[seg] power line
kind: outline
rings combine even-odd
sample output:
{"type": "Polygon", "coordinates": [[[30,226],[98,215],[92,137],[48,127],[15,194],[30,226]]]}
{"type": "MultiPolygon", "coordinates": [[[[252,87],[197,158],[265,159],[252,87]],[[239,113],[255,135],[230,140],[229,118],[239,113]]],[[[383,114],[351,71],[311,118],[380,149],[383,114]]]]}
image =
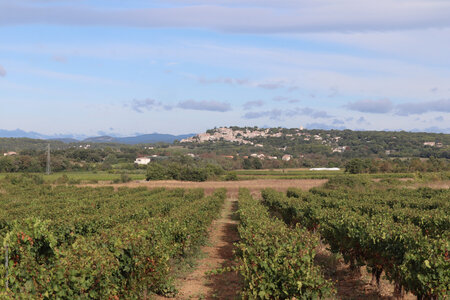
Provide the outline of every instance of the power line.
{"type": "Polygon", "coordinates": [[[50,144],[48,144],[47,151],[47,156],[46,173],[48,175],[50,175],[51,171],[51,165],[50,148],[50,144]]]}

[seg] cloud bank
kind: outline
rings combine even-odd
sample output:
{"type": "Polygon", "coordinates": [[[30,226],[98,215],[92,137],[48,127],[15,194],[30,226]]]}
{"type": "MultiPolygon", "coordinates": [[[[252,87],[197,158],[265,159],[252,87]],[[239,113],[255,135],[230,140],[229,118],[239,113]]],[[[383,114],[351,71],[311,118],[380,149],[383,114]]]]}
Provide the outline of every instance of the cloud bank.
{"type": "Polygon", "coordinates": [[[402,116],[407,116],[415,114],[423,114],[429,112],[441,112],[450,113],[450,99],[442,99],[442,100],[414,103],[405,103],[397,105],[397,110],[396,114],[402,116]]]}
{"type": "Polygon", "coordinates": [[[248,110],[253,108],[255,107],[259,107],[264,105],[265,104],[264,101],[260,100],[257,100],[253,101],[247,101],[243,106],[244,110],[248,110]]]}
{"type": "Polygon", "coordinates": [[[178,103],[177,107],[179,108],[193,110],[209,111],[220,112],[226,112],[231,110],[231,105],[228,103],[216,101],[201,101],[191,100],[188,100],[178,103]]]}
{"type": "Polygon", "coordinates": [[[256,119],[265,117],[274,120],[280,120],[284,117],[304,116],[308,116],[315,119],[319,118],[323,118],[327,119],[329,118],[333,118],[333,116],[329,115],[327,112],[313,109],[308,107],[303,108],[297,108],[285,110],[278,109],[274,109],[265,111],[253,112],[249,112],[243,115],[243,118],[248,119],[256,119]]]}
{"type": "Polygon", "coordinates": [[[184,101],[178,102],[178,104],[174,105],[165,104],[160,101],[150,98],[145,99],[141,100],[134,99],[128,103],[123,106],[129,107],[133,110],[138,113],[144,113],[145,111],[160,110],[171,110],[175,108],[190,110],[208,111],[217,112],[226,112],[231,110],[231,105],[228,103],[216,101],[197,101],[192,99],[184,101]]]}
{"type": "Polygon", "coordinates": [[[130,106],[133,110],[139,113],[143,113],[145,109],[146,110],[149,111],[162,106],[162,104],[154,99],[152,99],[148,98],[148,99],[141,100],[137,100],[135,99],[131,101],[130,106]]]}
{"type": "Polygon", "coordinates": [[[370,113],[385,113],[389,112],[393,109],[393,105],[391,101],[388,99],[382,99],[380,100],[362,100],[348,103],[348,104],[344,106],[348,109],[361,112],[370,113]]]}
{"type": "Polygon", "coordinates": [[[449,1],[426,0],[412,0],[408,1],[384,0],[375,1],[363,0],[348,0],[334,1],[330,0],[312,1],[300,0],[296,2],[292,1],[287,5],[279,5],[274,1],[247,1],[247,4],[214,1],[210,2],[200,1],[187,3],[179,1],[167,7],[162,6],[150,8],[131,9],[127,8],[104,8],[100,9],[93,6],[74,4],[60,5],[48,1],[45,5],[30,5],[28,1],[15,3],[0,1],[0,25],[47,24],[91,26],[121,26],[159,28],[163,27],[178,28],[199,28],[233,32],[266,33],[347,32],[388,31],[450,27],[450,5],[449,1]]]}

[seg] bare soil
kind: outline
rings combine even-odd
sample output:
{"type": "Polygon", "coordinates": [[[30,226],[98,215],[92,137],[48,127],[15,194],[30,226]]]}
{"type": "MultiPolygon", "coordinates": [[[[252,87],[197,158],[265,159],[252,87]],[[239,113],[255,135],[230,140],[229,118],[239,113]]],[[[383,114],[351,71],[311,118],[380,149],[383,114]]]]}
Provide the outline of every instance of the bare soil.
{"type": "Polygon", "coordinates": [[[450,187],[450,180],[446,180],[444,181],[439,181],[431,182],[420,184],[415,184],[414,187],[428,187],[434,189],[449,189],[450,187]]]}
{"type": "Polygon", "coordinates": [[[252,194],[258,194],[263,188],[272,188],[279,191],[285,191],[290,187],[300,188],[304,190],[308,190],[311,188],[320,186],[327,182],[327,179],[299,179],[289,180],[285,179],[273,180],[266,180],[262,179],[260,180],[226,181],[217,181],[195,182],[169,180],[159,181],[148,181],[142,180],[123,183],[113,184],[109,182],[100,182],[97,184],[85,184],[82,186],[90,186],[94,187],[105,186],[114,186],[115,188],[122,187],[148,187],[149,189],[158,187],[173,188],[203,188],[208,195],[216,189],[221,188],[226,188],[228,192],[228,197],[237,197],[239,188],[248,188],[252,194]]]}
{"type": "MultiPolygon", "coordinates": [[[[397,299],[393,295],[394,289],[394,285],[384,278],[384,274],[382,274],[379,287],[371,284],[372,275],[367,272],[365,267],[361,267],[359,270],[359,274],[356,272],[351,270],[349,264],[346,264],[342,258],[338,258],[323,246],[321,246],[316,249],[317,254],[315,260],[316,264],[321,265],[325,278],[332,280],[335,284],[335,287],[337,291],[336,298],[339,299],[355,300],[360,299],[373,300],[378,299],[389,300],[393,300],[397,299]]],[[[404,296],[403,300],[412,300],[417,298],[410,293],[409,293],[404,296]]]]}
{"type": "MultiPolygon", "coordinates": [[[[112,186],[116,189],[120,187],[146,187],[150,189],[159,187],[172,188],[200,188],[204,189],[206,194],[211,194],[215,189],[222,188],[226,188],[228,192],[228,197],[237,197],[239,188],[248,188],[252,194],[258,196],[261,190],[267,188],[272,188],[279,191],[285,191],[291,187],[299,188],[304,190],[308,190],[314,187],[319,187],[326,183],[329,179],[258,179],[256,180],[226,181],[217,181],[195,182],[168,180],[154,181],[138,180],[125,183],[118,183],[114,184],[109,181],[104,181],[94,184],[83,184],[78,186],[89,186],[93,187],[108,186],[112,186]]],[[[406,185],[405,187],[410,188],[429,187],[435,189],[446,189],[450,188],[450,180],[446,180],[444,181],[440,181],[424,183],[418,183],[411,185],[406,185]]],[[[398,180],[405,182],[411,181],[411,178],[401,178],[398,180]]],[[[374,181],[379,181],[379,179],[374,179],[374,181]]]]}
{"type": "MultiPolygon", "coordinates": [[[[234,265],[233,254],[233,243],[238,241],[237,223],[234,213],[237,208],[237,200],[228,198],[225,202],[220,219],[214,221],[210,229],[209,236],[209,244],[201,248],[204,258],[200,259],[197,266],[194,271],[183,278],[181,278],[175,283],[179,291],[176,299],[236,299],[241,288],[241,280],[236,272],[225,272],[215,275],[208,275],[211,271],[227,267],[234,265]]],[[[156,299],[168,299],[163,297],[157,296],[156,299]]]]}

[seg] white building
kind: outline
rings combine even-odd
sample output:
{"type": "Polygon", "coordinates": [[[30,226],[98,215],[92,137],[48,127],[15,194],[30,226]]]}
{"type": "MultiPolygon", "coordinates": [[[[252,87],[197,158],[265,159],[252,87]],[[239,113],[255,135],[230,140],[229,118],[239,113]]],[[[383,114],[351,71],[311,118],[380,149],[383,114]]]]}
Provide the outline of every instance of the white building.
{"type": "Polygon", "coordinates": [[[2,155],[7,156],[17,155],[17,153],[12,151],[8,152],[7,152],[2,155]]]}
{"type": "Polygon", "coordinates": [[[151,162],[151,158],[147,157],[140,157],[136,158],[136,159],[134,163],[140,165],[146,165],[150,163],[151,162]]]}
{"type": "Polygon", "coordinates": [[[347,146],[339,146],[337,147],[332,149],[332,150],[333,153],[338,152],[336,153],[341,153],[347,150],[347,146]]]}
{"type": "Polygon", "coordinates": [[[254,153],[249,156],[253,157],[258,158],[262,160],[266,159],[265,158],[265,155],[263,154],[258,154],[254,153]]]}
{"type": "Polygon", "coordinates": [[[282,158],[283,161],[290,161],[292,159],[292,155],[286,154],[287,155],[283,155],[282,158]]]}

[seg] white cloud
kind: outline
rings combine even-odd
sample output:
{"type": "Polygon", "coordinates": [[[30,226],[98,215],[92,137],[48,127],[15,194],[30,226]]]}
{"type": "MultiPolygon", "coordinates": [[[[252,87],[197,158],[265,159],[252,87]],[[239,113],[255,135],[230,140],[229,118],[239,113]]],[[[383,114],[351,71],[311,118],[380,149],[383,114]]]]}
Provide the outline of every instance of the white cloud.
{"type": "Polygon", "coordinates": [[[260,100],[256,100],[254,101],[248,101],[245,103],[243,105],[244,110],[248,110],[253,108],[256,107],[260,107],[264,105],[265,104],[264,101],[260,100]]]}
{"type": "Polygon", "coordinates": [[[5,69],[0,65],[0,77],[5,77],[6,75],[7,74],[5,69]]]}
{"type": "Polygon", "coordinates": [[[129,106],[135,111],[139,113],[143,113],[145,109],[146,110],[149,111],[158,108],[162,107],[162,103],[155,100],[155,99],[148,98],[146,99],[140,100],[134,99],[129,103],[125,104],[125,106],[129,106]]]}
{"type": "Polygon", "coordinates": [[[52,58],[53,61],[60,63],[66,63],[68,61],[67,57],[60,55],[53,55],[52,58]]]}
{"type": "Polygon", "coordinates": [[[353,32],[407,30],[421,28],[443,28],[450,27],[450,3],[446,1],[418,0],[401,1],[391,0],[379,0],[375,2],[370,0],[321,0],[313,1],[284,2],[286,6],[279,6],[273,1],[251,1],[243,4],[236,4],[203,2],[196,5],[186,1],[174,6],[166,7],[126,9],[114,8],[102,9],[74,4],[61,6],[49,3],[44,6],[25,4],[0,3],[0,25],[35,24],[49,24],[95,26],[123,26],[146,27],[200,28],[220,30],[231,32],[276,33],[285,32],[353,32]]]}
{"type": "Polygon", "coordinates": [[[194,100],[190,99],[192,100],[181,101],[183,102],[178,103],[177,107],[182,109],[197,110],[209,111],[222,112],[226,112],[231,110],[231,105],[228,103],[216,101],[198,101],[194,100]]]}
{"type": "Polygon", "coordinates": [[[334,117],[330,115],[325,111],[313,109],[308,107],[301,108],[297,108],[289,109],[281,110],[283,109],[274,109],[263,111],[252,112],[248,112],[242,116],[245,119],[249,119],[268,118],[274,120],[281,120],[286,117],[291,118],[297,116],[307,116],[316,119],[321,118],[326,119],[334,117]]]}
{"type": "Polygon", "coordinates": [[[416,114],[423,114],[429,112],[433,112],[450,113],[450,99],[440,99],[442,100],[431,101],[412,103],[413,102],[407,103],[403,103],[398,105],[396,115],[406,116],[416,114]]]}
{"type": "Polygon", "coordinates": [[[367,100],[362,100],[354,102],[349,102],[345,107],[351,110],[362,112],[373,113],[386,113],[391,111],[393,107],[393,106],[392,102],[388,99],[384,99],[376,100],[365,99],[367,100]]]}

